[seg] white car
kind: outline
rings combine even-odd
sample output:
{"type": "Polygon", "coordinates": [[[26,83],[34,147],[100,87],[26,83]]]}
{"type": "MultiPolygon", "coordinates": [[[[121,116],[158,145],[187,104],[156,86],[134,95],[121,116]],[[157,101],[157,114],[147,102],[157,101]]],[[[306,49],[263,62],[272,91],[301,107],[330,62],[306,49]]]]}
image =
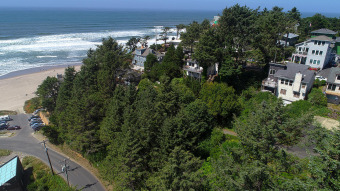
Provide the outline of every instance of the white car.
{"type": "Polygon", "coordinates": [[[322,76],[315,76],[315,79],[319,79],[320,81],[324,80],[327,81],[327,78],[325,78],[322,76]]]}

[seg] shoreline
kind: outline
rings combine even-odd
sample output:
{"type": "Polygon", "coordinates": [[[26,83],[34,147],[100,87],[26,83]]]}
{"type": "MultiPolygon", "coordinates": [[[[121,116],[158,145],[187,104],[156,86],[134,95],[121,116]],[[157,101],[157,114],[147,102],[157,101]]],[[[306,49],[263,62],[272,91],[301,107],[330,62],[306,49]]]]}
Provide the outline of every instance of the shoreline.
{"type": "Polygon", "coordinates": [[[64,68],[64,69],[70,66],[74,66],[74,67],[83,65],[83,63],[81,62],[76,62],[78,63],[68,64],[55,65],[43,66],[26,69],[16,71],[0,76],[0,80],[12,78],[20,76],[27,75],[35,73],[37,73],[49,70],[64,68]]]}
{"type": "Polygon", "coordinates": [[[13,72],[3,76],[0,76],[0,87],[1,91],[0,98],[0,110],[8,110],[15,111],[19,113],[25,113],[23,109],[24,104],[27,100],[31,99],[36,96],[35,92],[40,84],[49,76],[54,77],[58,74],[64,74],[65,69],[69,66],[74,66],[76,71],[79,71],[83,63],[78,63],[76,64],[69,64],[54,66],[48,66],[40,67],[24,70],[13,72]]]}

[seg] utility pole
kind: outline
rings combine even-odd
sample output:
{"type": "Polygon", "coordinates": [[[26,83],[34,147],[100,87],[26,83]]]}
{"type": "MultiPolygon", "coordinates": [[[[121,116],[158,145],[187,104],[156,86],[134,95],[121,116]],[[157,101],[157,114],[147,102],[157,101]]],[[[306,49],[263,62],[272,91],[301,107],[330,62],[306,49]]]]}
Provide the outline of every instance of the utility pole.
{"type": "Polygon", "coordinates": [[[49,162],[52,174],[53,176],[54,174],[54,173],[50,159],[48,152],[48,147],[47,149],[46,144],[47,140],[43,140],[42,142],[39,142],[44,144],[45,151],[49,162]]]}
{"type": "Polygon", "coordinates": [[[68,174],[68,170],[69,166],[67,166],[67,163],[65,158],[64,160],[64,166],[62,168],[62,172],[65,172],[66,174],[66,175],[68,186],[70,186],[69,183],[68,174]]]}

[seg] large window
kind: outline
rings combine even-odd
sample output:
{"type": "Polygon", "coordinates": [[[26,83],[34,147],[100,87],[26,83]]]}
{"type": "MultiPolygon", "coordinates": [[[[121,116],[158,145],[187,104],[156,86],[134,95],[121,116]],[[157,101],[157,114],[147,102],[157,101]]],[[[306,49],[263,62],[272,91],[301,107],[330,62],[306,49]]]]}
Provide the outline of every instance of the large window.
{"type": "Polygon", "coordinates": [[[321,45],[321,41],[318,41],[318,45],[321,45]]]}
{"type": "Polygon", "coordinates": [[[285,89],[281,89],[280,92],[280,94],[286,95],[286,90],[285,89]]]}
{"type": "Polygon", "coordinates": [[[296,98],[299,98],[300,97],[300,93],[298,92],[294,92],[294,95],[292,95],[296,98]]]}
{"type": "Polygon", "coordinates": [[[288,85],[289,80],[285,80],[285,85],[288,85]]]}
{"type": "Polygon", "coordinates": [[[312,50],[312,54],[315,54],[315,50],[312,50]]]}
{"type": "Polygon", "coordinates": [[[315,60],[314,59],[313,64],[316,64],[317,60],[315,60]]]}
{"type": "Polygon", "coordinates": [[[319,61],[318,59],[317,64],[320,65],[320,60],[319,61]]]}
{"type": "Polygon", "coordinates": [[[314,45],[317,45],[317,41],[314,41],[314,45]]]}
{"type": "Polygon", "coordinates": [[[271,68],[269,74],[272,75],[274,75],[276,72],[276,70],[272,69],[271,68]]]}
{"type": "Polygon", "coordinates": [[[340,75],[337,75],[337,80],[340,80],[340,75]]]}
{"type": "Polygon", "coordinates": [[[310,59],[310,64],[314,63],[313,62],[313,59],[310,59]]]}
{"type": "Polygon", "coordinates": [[[327,88],[328,90],[335,91],[336,87],[336,85],[334,84],[329,84],[327,88]]]}
{"type": "Polygon", "coordinates": [[[323,51],[320,51],[319,55],[322,55],[323,53],[323,51]]]}
{"type": "Polygon", "coordinates": [[[289,82],[289,86],[292,86],[293,82],[291,79],[289,82]]]}
{"type": "Polygon", "coordinates": [[[306,84],[304,83],[303,82],[301,88],[304,89],[306,88],[306,84]]]}
{"type": "Polygon", "coordinates": [[[316,55],[319,55],[319,51],[317,49],[316,51],[316,55]]]}

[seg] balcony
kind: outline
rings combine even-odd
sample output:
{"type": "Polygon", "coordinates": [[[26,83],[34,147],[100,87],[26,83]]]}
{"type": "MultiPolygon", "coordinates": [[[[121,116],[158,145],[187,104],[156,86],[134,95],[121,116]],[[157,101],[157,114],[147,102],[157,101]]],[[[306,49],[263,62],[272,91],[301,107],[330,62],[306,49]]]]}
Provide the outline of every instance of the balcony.
{"type": "Polygon", "coordinates": [[[273,79],[267,79],[262,81],[262,86],[267,87],[276,88],[277,86],[277,82],[273,81],[273,79]]]}
{"type": "Polygon", "coordinates": [[[292,53],[296,55],[307,56],[308,52],[304,51],[295,51],[292,53]]]}
{"type": "Polygon", "coordinates": [[[203,69],[202,69],[199,67],[194,67],[186,65],[183,67],[183,70],[192,72],[200,74],[201,72],[202,74],[203,69]]]}

